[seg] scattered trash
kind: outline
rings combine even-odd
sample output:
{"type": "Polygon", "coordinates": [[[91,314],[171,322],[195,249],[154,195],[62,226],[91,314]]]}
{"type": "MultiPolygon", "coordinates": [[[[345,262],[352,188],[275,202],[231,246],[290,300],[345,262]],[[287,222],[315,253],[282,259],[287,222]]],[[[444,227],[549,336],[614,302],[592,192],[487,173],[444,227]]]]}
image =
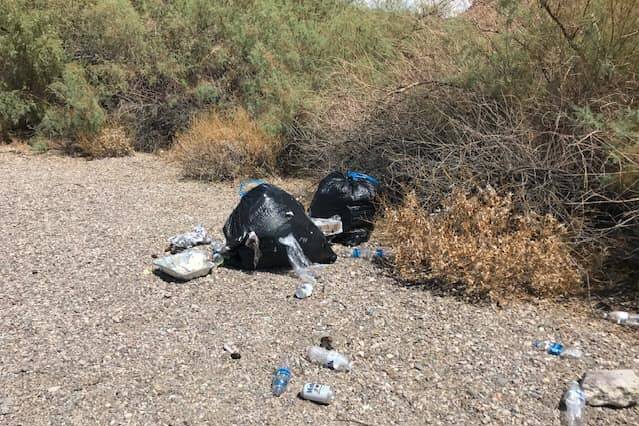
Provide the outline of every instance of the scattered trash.
{"type": "Polygon", "coordinates": [[[306,383],[303,387],[300,393],[301,398],[312,401],[322,404],[328,405],[333,401],[335,397],[334,393],[331,388],[327,385],[320,384],[314,383],[306,383]]]}
{"type": "Polygon", "coordinates": [[[630,313],[623,311],[613,311],[604,313],[604,318],[609,319],[607,320],[613,321],[621,325],[635,326],[639,326],[639,314],[635,313],[630,313]]]}
{"type": "Polygon", "coordinates": [[[586,424],[585,419],[585,414],[584,412],[586,400],[585,394],[579,383],[576,381],[572,381],[569,386],[563,397],[563,401],[565,406],[565,411],[563,414],[562,423],[566,426],[583,426],[586,424]]]}
{"type": "Polygon", "coordinates": [[[320,182],[313,198],[309,211],[309,215],[314,218],[331,218],[337,215],[341,218],[343,233],[330,237],[332,241],[348,245],[356,245],[368,240],[370,233],[374,227],[373,221],[376,211],[375,202],[379,182],[371,176],[356,172],[349,172],[345,174],[336,171],[331,173],[320,182]]]}
{"type": "Polygon", "coordinates": [[[195,249],[182,252],[178,254],[166,256],[153,261],[153,265],[162,272],[174,278],[181,280],[186,281],[199,277],[207,275],[215,265],[211,260],[207,253],[195,249]]]}
{"type": "Polygon", "coordinates": [[[639,403],[639,376],[632,370],[600,370],[588,372],[584,375],[582,382],[582,387],[585,393],[587,404],[593,406],[609,406],[619,408],[629,407],[639,403]]]}
{"type": "Polygon", "coordinates": [[[247,193],[259,185],[267,183],[265,180],[261,179],[247,179],[249,180],[245,180],[240,183],[239,192],[240,197],[242,197],[247,193]]]}
{"type": "Polygon", "coordinates": [[[4,398],[0,398],[0,416],[11,414],[12,410],[13,401],[10,397],[6,397],[4,398]]]}
{"type": "Polygon", "coordinates": [[[279,238],[279,242],[286,247],[287,255],[290,265],[302,282],[296,287],[295,296],[299,299],[303,299],[312,295],[316,281],[315,277],[310,269],[311,263],[304,254],[298,242],[291,233],[285,237],[279,238]]]}
{"type": "Polygon", "coordinates": [[[272,391],[275,396],[279,396],[283,394],[287,387],[290,381],[292,374],[287,362],[283,361],[280,365],[276,370],[273,376],[272,383],[272,391]]]}
{"type": "Polygon", "coordinates": [[[226,343],[222,346],[226,352],[229,352],[232,359],[240,359],[241,355],[238,350],[233,343],[226,343]]]}
{"type": "Polygon", "coordinates": [[[174,236],[169,239],[169,246],[168,250],[173,254],[197,246],[211,243],[211,239],[204,227],[201,225],[197,225],[193,231],[186,233],[174,236]]]}
{"type": "Polygon", "coordinates": [[[270,184],[262,184],[249,191],[241,200],[228,219],[223,229],[227,244],[224,255],[226,265],[239,267],[243,269],[260,269],[290,266],[287,251],[278,239],[291,235],[297,240],[305,256],[313,263],[333,263],[337,257],[331,248],[322,232],[317,228],[305,213],[302,205],[286,192],[270,184]]]}
{"type": "Polygon", "coordinates": [[[534,349],[538,350],[542,350],[546,352],[551,355],[558,356],[564,358],[568,358],[579,359],[583,357],[583,351],[577,347],[566,347],[562,344],[557,342],[553,342],[548,340],[543,341],[541,340],[535,340],[532,345],[534,349]]]}
{"type": "Polygon", "coordinates": [[[583,358],[583,351],[577,347],[567,347],[561,352],[559,356],[562,358],[579,359],[583,358]]]}
{"type": "Polygon", "coordinates": [[[331,337],[329,336],[323,336],[320,340],[320,347],[330,351],[334,349],[333,345],[333,341],[331,337]]]}
{"type": "Polygon", "coordinates": [[[307,349],[307,358],[310,362],[321,365],[327,368],[331,368],[337,371],[350,371],[352,367],[351,363],[346,356],[343,355],[336,351],[328,350],[318,346],[312,346],[307,349]]]}
{"type": "Polygon", "coordinates": [[[359,246],[352,249],[351,257],[356,258],[361,258],[365,259],[372,260],[376,258],[381,259],[389,256],[390,250],[380,247],[373,249],[366,247],[361,247],[359,246]]]}
{"type": "Polygon", "coordinates": [[[310,297],[312,294],[314,289],[314,285],[310,283],[307,282],[303,282],[297,285],[295,292],[295,297],[298,299],[302,299],[310,297]]]}
{"type": "Polygon", "coordinates": [[[341,219],[339,215],[336,215],[330,218],[316,218],[312,217],[310,218],[317,227],[322,231],[325,236],[331,236],[340,234],[343,232],[343,228],[341,219]]]}

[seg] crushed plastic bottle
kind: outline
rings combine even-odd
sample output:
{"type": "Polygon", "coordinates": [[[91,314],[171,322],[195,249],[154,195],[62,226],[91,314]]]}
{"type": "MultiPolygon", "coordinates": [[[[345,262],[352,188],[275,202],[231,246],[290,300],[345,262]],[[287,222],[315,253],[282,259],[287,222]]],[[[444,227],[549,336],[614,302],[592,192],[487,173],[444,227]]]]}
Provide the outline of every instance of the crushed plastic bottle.
{"type": "Polygon", "coordinates": [[[381,258],[388,257],[389,250],[384,248],[380,247],[373,249],[363,246],[359,246],[352,249],[351,258],[361,258],[371,260],[377,258],[381,258]]]}
{"type": "Polygon", "coordinates": [[[278,396],[282,395],[285,391],[290,381],[292,374],[288,364],[286,361],[282,361],[274,373],[272,381],[272,391],[273,395],[278,396]]]}
{"type": "Polygon", "coordinates": [[[579,348],[575,347],[566,347],[562,344],[557,342],[553,342],[548,340],[535,340],[532,345],[534,349],[544,351],[551,355],[558,356],[565,358],[569,358],[578,359],[583,356],[583,352],[579,348]]]}
{"type": "Polygon", "coordinates": [[[566,426],[581,426],[585,425],[585,409],[586,399],[585,394],[579,383],[576,381],[572,381],[564,395],[563,398],[565,406],[565,411],[563,415],[562,423],[566,426]]]}
{"type": "Polygon", "coordinates": [[[534,349],[546,351],[549,354],[557,356],[564,350],[564,346],[560,343],[549,341],[547,340],[543,341],[539,340],[535,340],[532,345],[534,349]]]}
{"type": "Polygon", "coordinates": [[[559,355],[561,358],[580,359],[583,357],[583,352],[580,348],[576,347],[572,346],[574,347],[568,347],[563,350],[559,355]]]}
{"type": "Polygon", "coordinates": [[[334,399],[335,395],[331,388],[327,385],[320,384],[314,383],[306,383],[303,387],[301,393],[300,391],[300,396],[304,399],[327,405],[331,403],[334,399]]]}
{"type": "Polygon", "coordinates": [[[352,367],[352,364],[347,357],[336,351],[332,350],[327,350],[318,346],[312,346],[307,349],[307,359],[311,362],[338,371],[350,371],[352,367]]]}
{"type": "Polygon", "coordinates": [[[291,233],[285,237],[279,239],[279,242],[286,247],[288,259],[295,273],[301,281],[296,288],[295,295],[297,298],[302,299],[310,296],[312,293],[317,282],[313,272],[311,269],[311,263],[304,253],[295,237],[291,233]]]}
{"type": "Polygon", "coordinates": [[[615,322],[620,325],[639,326],[639,314],[634,313],[630,313],[623,311],[614,311],[610,312],[604,313],[604,318],[615,322]]]}

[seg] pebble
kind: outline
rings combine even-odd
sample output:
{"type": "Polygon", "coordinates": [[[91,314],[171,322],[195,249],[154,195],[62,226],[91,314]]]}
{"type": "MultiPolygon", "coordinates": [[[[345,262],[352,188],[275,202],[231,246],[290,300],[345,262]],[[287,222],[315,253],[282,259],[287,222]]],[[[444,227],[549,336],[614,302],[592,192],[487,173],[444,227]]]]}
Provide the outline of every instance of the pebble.
{"type": "Polygon", "coordinates": [[[11,407],[12,403],[11,399],[7,397],[8,398],[1,398],[0,401],[0,415],[6,415],[11,413],[11,407]]]}

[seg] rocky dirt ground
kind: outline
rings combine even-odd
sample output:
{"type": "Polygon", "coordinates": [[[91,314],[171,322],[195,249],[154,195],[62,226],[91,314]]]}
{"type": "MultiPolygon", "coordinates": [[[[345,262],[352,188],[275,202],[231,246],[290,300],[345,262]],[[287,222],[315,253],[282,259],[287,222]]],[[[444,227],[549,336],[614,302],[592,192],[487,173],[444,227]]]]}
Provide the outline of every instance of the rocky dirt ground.
{"type": "MultiPolygon", "coordinates": [[[[472,304],[422,288],[403,288],[370,263],[342,257],[322,271],[319,290],[310,298],[300,301],[292,297],[297,280],[285,272],[246,272],[221,268],[206,277],[182,284],[165,282],[149,272],[153,255],[162,254],[167,238],[202,223],[221,238],[221,227],[238,200],[235,184],[206,184],[179,180],[178,170],[153,156],[88,161],[47,155],[37,156],[0,152],[0,191],[2,251],[0,263],[0,425],[80,425],[315,424],[390,425],[559,424],[558,401],[568,382],[592,368],[639,368],[639,333],[604,321],[582,303],[563,305],[538,302],[505,307],[472,304]],[[304,349],[326,335],[333,336],[336,348],[354,359],[354,370],[342,374],[312,365],[303,359],[304,349]],[[532,339],[550,338],[581,345],[586,354],[583,360],[563,360],[531,350],[532,339]],[[297,399],[296,393],[310,380],[331,385],[338,396],[328,407],[297,399]],[[271,373],[281,357],[289,357],[294,377],[287,393],[278,399],[270,394],[271,373]],[[221,347],[230,340],[240,348],[242,358],[234,361],[221,347]]],[[[639,408],[624,409],[588,408],[589,425],[639,425],[639,408]]],[[[309,182],[279,182],[297,196],[305,195],[309,182]]]]}

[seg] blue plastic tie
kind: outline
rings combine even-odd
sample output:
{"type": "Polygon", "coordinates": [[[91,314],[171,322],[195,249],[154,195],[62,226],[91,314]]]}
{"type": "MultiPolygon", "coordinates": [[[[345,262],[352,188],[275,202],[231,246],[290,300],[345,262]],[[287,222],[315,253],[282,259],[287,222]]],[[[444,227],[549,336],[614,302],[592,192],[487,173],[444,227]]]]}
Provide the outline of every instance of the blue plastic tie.
{"type": "Polygon", "coordinates": [[[357,181],[358,180],[363,180],[367,181],[375,186],[379,186],[380,184],[379,180],[369,175],[360,172],[348,170],[346,174],[349,179],[357,181]]]}

